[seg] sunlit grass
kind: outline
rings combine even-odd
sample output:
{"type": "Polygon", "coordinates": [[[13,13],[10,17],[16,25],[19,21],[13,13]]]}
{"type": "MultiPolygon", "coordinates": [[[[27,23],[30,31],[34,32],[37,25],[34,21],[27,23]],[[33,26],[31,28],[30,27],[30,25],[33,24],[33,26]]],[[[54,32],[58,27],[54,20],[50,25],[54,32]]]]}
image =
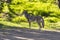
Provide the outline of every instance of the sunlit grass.
{"type": "Polygon", "coordinates": [[[4,28],[15,27],[20,27],[21,25],[15,23],[4,21],[0,21],[0,27],[4,28]]]}
{"type": "MultiPolygon", "coordinates": [[[[0,29],[1,27],[4,28],[29,28],[29,26],[28,22],[22,22],[19,24],[14,23],[5,21],[0,21],[0,29]]],[[[60,30],[60,22],[54,23],[50,23],[46,22],[44,27],[43,30],[45,29],[52,30],[57,30],[55,29],[60,30]]],[[[39,27],[37,23],[33,22],[32,21],[31,29],[39,29],[39,27]]]]}
{"type": "MultiPolygon", "coordinates": [[[[22,27],[29,28],[29,23],[25,22],[21,22],[20,24],[22,27]]],[[[31,23],[31,29],[38,29],[39,28],[37,24],[38,23],[31,23]]]]}

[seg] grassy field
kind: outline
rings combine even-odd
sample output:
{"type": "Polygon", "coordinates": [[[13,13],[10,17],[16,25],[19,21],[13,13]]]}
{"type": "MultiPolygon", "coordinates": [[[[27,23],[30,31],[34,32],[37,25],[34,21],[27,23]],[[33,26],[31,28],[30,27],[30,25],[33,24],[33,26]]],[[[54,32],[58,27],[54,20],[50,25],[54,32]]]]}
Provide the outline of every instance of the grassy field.
{"type": "MultiPolygon", "coordinates": [[[[19,24],[10,22],[4,21],[0,21],[0,28],[29,28],[29,26],[28,22],[22,22],[19,24]]],[[[45,27],[42,29],[54,30],[60,30],[60,22],[55,23],[51,23],[45,22],[45,27]]],[[[34,22],[32,22],[32,26],[31,29],[39,29],[38,24],[34,22]]]]}
{"type": "MultiPolygon", "coordinates": [[[[45,22],[45,25],[43,29],[55,30],[60,30],[60,22],[54,23],[49,23],[45,22]]],[[[22,22],[20,23],[21,27],[28,28],[29,28],[29,24],[25,22],[22,22]]],[[[39,28],[38,24],[34,22],[33,24],[32,22],[32,27],[30,28],[35,29],[39,29],[39,28]]]]}

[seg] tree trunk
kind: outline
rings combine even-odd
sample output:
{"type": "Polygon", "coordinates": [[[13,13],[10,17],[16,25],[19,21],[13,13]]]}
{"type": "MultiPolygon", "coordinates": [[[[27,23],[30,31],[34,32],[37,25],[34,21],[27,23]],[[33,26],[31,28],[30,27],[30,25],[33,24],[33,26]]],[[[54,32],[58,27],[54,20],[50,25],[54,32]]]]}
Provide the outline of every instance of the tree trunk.
{"type": "Polygon", "coordinates": [[[60,9],[60,0],[58,0],[58,5],[60,9]]]}

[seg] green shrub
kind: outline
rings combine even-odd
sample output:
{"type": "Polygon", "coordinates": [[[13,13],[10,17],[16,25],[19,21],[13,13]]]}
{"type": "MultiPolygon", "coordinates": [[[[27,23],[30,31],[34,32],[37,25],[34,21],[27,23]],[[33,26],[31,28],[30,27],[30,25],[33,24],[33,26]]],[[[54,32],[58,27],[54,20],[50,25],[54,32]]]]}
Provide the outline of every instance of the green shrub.
{"type": "Polygon", "coordinates": [[[6,21],[6,19],[4,18],[0,18],[0,21],[6,21]]]}
{"type": "Polygon", "coordinates": [[[23,16],[18,16],[14,18],[13,17],[12,22],[18,23],[22,22],[26,22],[28,20],[23,16]]]}
{"type": "Polygon", "coordinates": [[[44,19],[46,20],[44,21],[47,21],[51,23],[55,23],[59,21],[59,19],[55,17],[48,17],[44,19]]]}

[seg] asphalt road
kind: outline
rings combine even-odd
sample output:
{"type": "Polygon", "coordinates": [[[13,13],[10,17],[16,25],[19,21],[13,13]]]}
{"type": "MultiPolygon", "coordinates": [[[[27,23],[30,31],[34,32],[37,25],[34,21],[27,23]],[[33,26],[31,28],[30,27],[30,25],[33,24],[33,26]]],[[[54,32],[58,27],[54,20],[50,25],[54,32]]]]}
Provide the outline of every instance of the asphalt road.
{"type": "Polygon", "coordinates": [[[32,30],[28,29],[9,29],[1,30],[0,28],[0,40],[60,40],[60,32],[48,31],[42,31],[34,30],[30,29],[32,30]]]}

